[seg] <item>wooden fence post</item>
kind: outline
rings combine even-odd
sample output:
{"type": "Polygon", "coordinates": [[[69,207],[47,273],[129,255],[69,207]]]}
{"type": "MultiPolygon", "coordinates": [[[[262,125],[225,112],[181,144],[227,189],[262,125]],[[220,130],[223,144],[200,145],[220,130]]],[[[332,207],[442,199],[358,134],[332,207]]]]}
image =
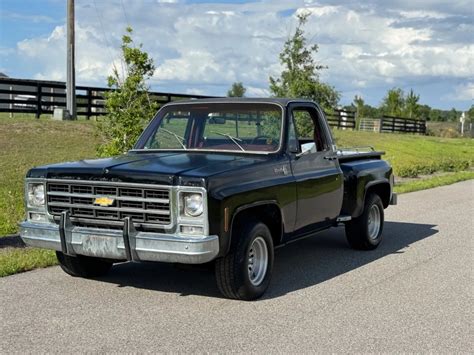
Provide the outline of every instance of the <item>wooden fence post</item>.
{"type": "MultiPolygon", "coordinates": [[[[53,116],[54,114],[54,96],[50,96],[50,104],[49,108],[52,112],[53,110],[53,116]]],[[[50,94],[54,95],[55,92],[53,87],[51,87],[50,90],[50,94]]]]}
{"type": "Polygon", "coordinates": [[[36,118],[39,119],[41,115],[42,109],[42,87],[40,82],[38,82],[37,85],[37,103],[36,118]]]}
{"type": "MultiPolygon", "coordinates": [[[[13,104],[14,103],[10,102],[9,107],[10,111],[9,116],[11,118],[13,118],[13,104]]],[[[9,95],[9,99],[12,100],[13,100],[13,94],[11,93],[9,95]]],[[[13,86],[9,86],[10,92],[12,92],[13,88],[13,86]]]]}
{"type": "Polygon", "coordinates": [[[92,114],[92,93],[90,88],[88,88],[87,91],[87,110],[86,117],[89,121],[92,114]]]}

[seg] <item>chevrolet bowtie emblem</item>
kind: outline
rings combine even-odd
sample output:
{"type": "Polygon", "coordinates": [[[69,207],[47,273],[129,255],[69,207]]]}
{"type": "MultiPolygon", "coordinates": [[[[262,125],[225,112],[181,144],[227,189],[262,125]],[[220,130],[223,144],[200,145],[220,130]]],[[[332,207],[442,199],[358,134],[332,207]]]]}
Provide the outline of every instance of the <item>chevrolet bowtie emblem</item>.
{"type": "Polygon", "coordinates": [[[107,197],[99,197],[94,200],[94,205],[98,205],[104,207],[108,207],[113,205],[115,201],[114,199],[107,197]]]}

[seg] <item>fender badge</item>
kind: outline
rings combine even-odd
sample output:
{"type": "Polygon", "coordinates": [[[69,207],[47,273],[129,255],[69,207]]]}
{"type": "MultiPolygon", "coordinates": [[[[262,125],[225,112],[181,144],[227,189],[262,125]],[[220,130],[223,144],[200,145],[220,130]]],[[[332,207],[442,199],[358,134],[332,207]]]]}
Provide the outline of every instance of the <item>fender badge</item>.
{"type": "Polygon", "coordinates": [[[98,205],[104,207],[108,207],[113,205],[115,201],[114,199],[107,197],[99,197],[94,200],[94,205],[98,205]]]}
{"type": "Polygon", "coordinates": [[[274,168],[274,172],[275,174],[279,174],[288,175],[289,172],[286,166],[284,166],[280,167],[274,168]]]}

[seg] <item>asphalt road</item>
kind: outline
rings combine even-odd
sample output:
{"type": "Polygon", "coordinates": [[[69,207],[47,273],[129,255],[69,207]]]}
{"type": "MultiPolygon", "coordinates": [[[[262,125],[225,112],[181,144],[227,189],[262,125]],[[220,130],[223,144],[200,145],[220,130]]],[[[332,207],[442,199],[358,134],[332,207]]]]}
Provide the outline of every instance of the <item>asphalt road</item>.
{"type": "Polygon", "coordinates": [[[88,280],[69,277],[57,267],[29,272],[0,279],[0,353],[21,352],[231,352],[406,352],[474,352],[473,321],[473,254],[474,180],[453,185],[399,196],[399,205],[387,209],[383,244],[376,251],[359,252],[348,249],[341,227],[277,250],[273,280],[265,298],[256,302],[231,301],[220,297],[211,270],[184,270],[168,264],[124,264],[115,266],[110,275],[99,280],[88,280]]]}

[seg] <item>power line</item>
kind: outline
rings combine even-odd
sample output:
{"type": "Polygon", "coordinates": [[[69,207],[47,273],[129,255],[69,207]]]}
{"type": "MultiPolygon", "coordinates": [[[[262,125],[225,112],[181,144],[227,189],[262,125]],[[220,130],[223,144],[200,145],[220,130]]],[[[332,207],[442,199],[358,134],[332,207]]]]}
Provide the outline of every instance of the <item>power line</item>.
{"type": "Polygon", "coordinates": [[[131,26],[131,24],[126,13],[124,5],[123,0],[120,0],[122,9],[125,19],[126,22],[129,27],[131,26]]]}
{"type": "MultiPolygon", "coordinates": [[[[115,63],[115,58],[112,53],[111,46],[105,31],[102,20],[101,16],[97,7],[96,0],[93,0],[93,4],[96,11],[96,15],[98,19],[102,33],[103,36],[106,43],[107,49],[109,53],[109,55],[112,61],[112,65],[115,71],[117,71],[117,69],[115,63]]],[[[123,65],[121,60],[119,60],[121,64],[122,74],[123,77],[124,75],[124,70],[123,65]]]]}

